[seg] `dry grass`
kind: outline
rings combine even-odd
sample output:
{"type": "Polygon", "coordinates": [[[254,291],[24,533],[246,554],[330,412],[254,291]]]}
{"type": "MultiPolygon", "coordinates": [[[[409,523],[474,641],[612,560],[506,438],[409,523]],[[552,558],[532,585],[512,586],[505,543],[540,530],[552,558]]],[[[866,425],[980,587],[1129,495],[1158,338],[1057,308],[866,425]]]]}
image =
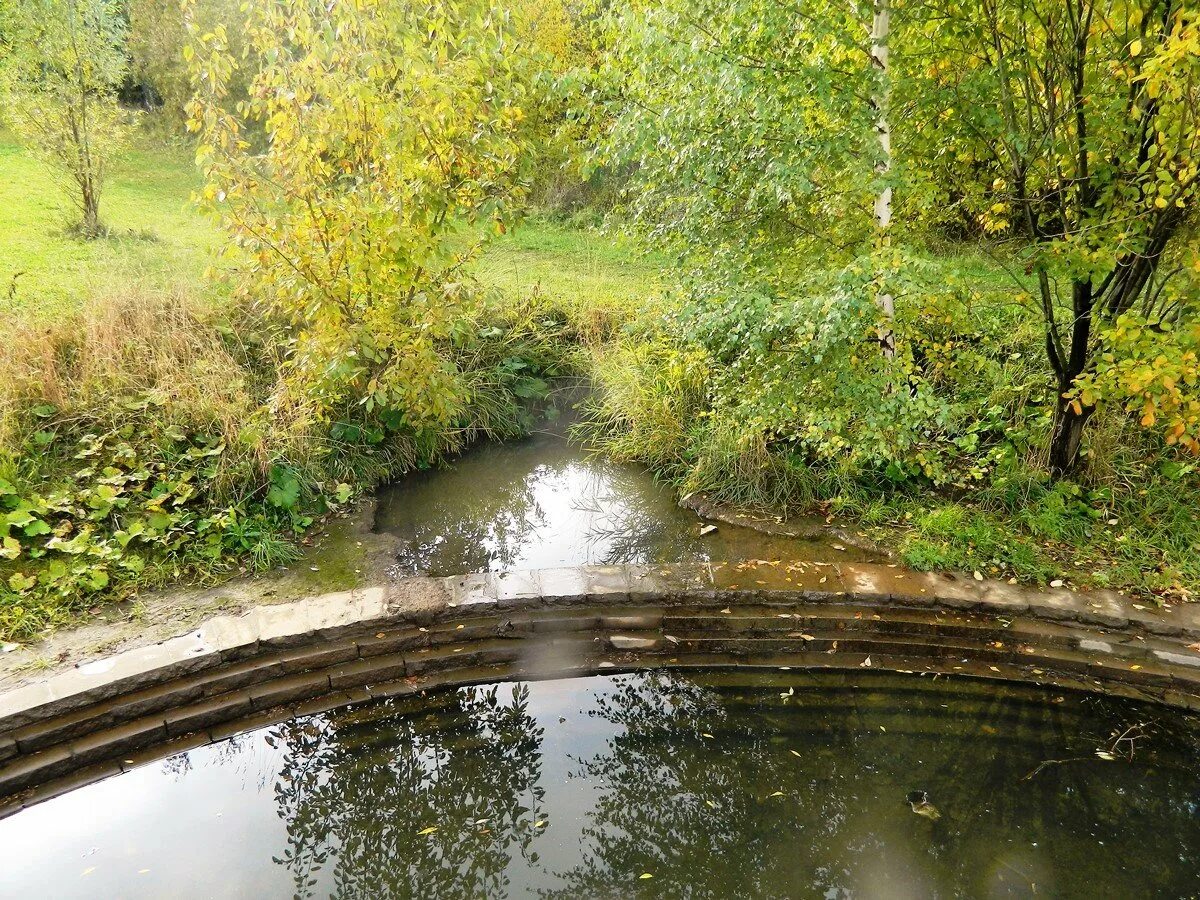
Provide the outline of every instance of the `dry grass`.
{"type": "Polygon", "coordinates": [[[0,326],[0,447],[16,450],[31,424],[31,411],[42,405],[53,406],[59,422],[116,423],[127,416],[134,402],[150,401],[161,421],[209,431],[233,446],[255,405],[252,378],[233,330],[221,328],[203,303],[186,290],[131,287],[119,293],[109,292],[91,297],[79,307],[52,320],[30,321],[18,317],[0,326]]]}

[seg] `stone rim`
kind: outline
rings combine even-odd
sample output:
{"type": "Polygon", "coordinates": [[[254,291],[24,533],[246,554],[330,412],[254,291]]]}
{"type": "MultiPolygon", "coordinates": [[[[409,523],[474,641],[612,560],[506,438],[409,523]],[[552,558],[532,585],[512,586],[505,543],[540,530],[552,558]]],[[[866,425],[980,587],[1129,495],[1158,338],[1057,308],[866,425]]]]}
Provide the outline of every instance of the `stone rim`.
{"type": "Polygon", "coordinates": [[[1200,710],[1200,654],[1187,645],[1200,637],[1200,608],[1174,607],[1169,613],[1139,607],[1117,593],[1020,589],[1001,582],[905,571],[889,565],[798,563],[749,569],[745,565],[607,566],[469,575],[445,579],[415,578],[212,618],[187,634],[113,655],[0,695],[0,799],[0,816],[155,758],[294,716],[436,687],[661,667],[738,666],[919,671],[1038,683],[1069,690],[1095,691],[1200,710]]]}

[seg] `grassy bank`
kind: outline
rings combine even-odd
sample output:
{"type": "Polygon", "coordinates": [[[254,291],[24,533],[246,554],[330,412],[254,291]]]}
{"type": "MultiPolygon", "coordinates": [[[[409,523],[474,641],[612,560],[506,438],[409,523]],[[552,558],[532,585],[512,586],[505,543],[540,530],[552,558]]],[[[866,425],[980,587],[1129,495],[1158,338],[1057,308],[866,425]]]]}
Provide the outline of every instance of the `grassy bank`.
{"type": "Polygon", "coordinates": [[[477,438],[512,438],[528,427],[552,377],[579,369],[582,345],[610,334],[651,286],[655,275],[649,265],[622,265],[628,255],[610,239],[536,222],[493,242],[475,262],[481,298],[448,353],[467,389],[468,402],[453,421],[441,429],[387,431],[355,405],[336,411],[331,421],[311,419],[289,401],[285,380],[289,330],[266,313],[242,305],[203,272],[215,264],[222,234],[188,204],[198,181],[185,151],[140,148],[117,165],[102,205],[108,236],[87,242],[70,235],[61,194],[43,167],[9,141],[0,141],[0,178],[29,187],[0,212],[4,317],[0,330],[0,638],[28,639],[108,600],[175,579],[214,579],[241,568],[268,568],[296,558],[296,537],[379,480],[443,459],[477,438]]]}
{"type": "Polygon", "coordinates": [[[102,213],[111,233],[105,240],[83,241],[70,234],[71,210],[65,207],[63,192],[55,175],[28,155],[11,137],[0,131],[0,182],[21,188],[9,190],[0,210],[0,307],[10,316],[14,311],[45,316],[70,308],[113,285],[169,286],[178,282],[198,284],[206,267],[214,260],[221,236],[215,227],[187,207],[189,195],[200,184],[188,151],[181,147],[143,147],[127,153],[114,168],[103,199],[102,213]]]}
{"type": "MultiPolygon", "coordinates": [[[[1080,472],[1056,481],[1046,473],[1046,446],[1055,394],[1046,369],[1043,328],[1035,312],[1013,300],[1024,286],[1021,271],[999,252],[950,244],[929,249],[911,264],[923,281],[898,305],[897,336],[917,360],[911,384],[856,404],[863,412],[847,419],[837,391],[870,389],[853,369],[813,364],[808,308],[787,301],[759,305],[752,319],[727,314],[718,302],[688,305],[682,298],[627,328],[624,336],[595,353],[594,374],[600,387],[586,430],[588,438],[613,456],[650,466],[683,493],[702,490],[714,499],[775,515],[819,511],[856,525],[913,568],[957,570],[1039,584],[1057,583],[1116,588],[1161,601],[1188,599],[1200,591],[1200,519],[1193,508],[1200,489],[1197,460],[1148,431],[1119,409],[1102,409],[1093,420],[1080,472]],[[889,443],[904,439],[909,466],[888,462],[889,443]]],[[[820,275],[811,280],[819,298],[820,275]]]]}

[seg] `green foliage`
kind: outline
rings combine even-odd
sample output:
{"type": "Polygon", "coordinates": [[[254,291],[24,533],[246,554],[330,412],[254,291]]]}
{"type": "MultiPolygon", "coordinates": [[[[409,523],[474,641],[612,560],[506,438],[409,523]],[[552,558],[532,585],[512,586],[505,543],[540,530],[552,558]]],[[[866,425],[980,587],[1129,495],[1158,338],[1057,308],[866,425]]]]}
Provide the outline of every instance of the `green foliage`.
{"type": "MultiPolygon", "coordinates": [[[[180,0],[126,0],[129,22],[127,48],[130,59],[130,76],[136,83],[140,104],[156,110],[163,126],[160,132],[177,135],[182,131],[187,117],[186,107],[192,95],[189,67],[183,51],[189,39],[180,0]]],[[[198,0],[190,6],[190,14],[200,33],[206,33],[221,25],[235,22],[240,14],[238,0],[198,0]]],[[[243,48],[238,30],[230,35],[232,53],[240,57],[243,48]]],[[[246,85],[236,81],[229,90],[240,98],[244,97],[246,85]]]]}
{"type": "Polygon", "coordinates": [[[116,90],[126,75],[125,20],[116,0],[17,0],[0,15],[0,98],[5,104],[4,119],[61,175],[65,189],[78,208],[82,235],[93,238],[101,234],[100,197],[108,166],[125,136],[124,115],[117,104],[116,90]]]}
{"type": "Polygon", "coordinates": [[[270,304],[295,325],[284,395],[275,401],[302,422],[323,420],[355,403],[391,431],[421,432],[446,427],[461,415],[472,399],[453,358],[455,349],[472,340],[470,324],[478,313],[478,299],[461,271],[477,248],[471,231],[477,224],[503,231],[521,191],[521,170],[528,161],[522,138],[522,86],[507,56],[506,23],[483,8],[449,3],[418,5],[389,0],[337,5],[293,0],[249,6],[242,34],[250,52],[243,60],[233,56],[225,24],[204,35],[193,25],[197,97],[190,109],[192,126],[201,136],[196,156],[208,179],[200,199],[223,223],[250,258],[238,286],[241,294],[270,304]],[[230,105],[230,79],[237,74],[250,82],[248,99],[230,105]]]}
{"type": "Polygon", "coordinates": [[[617,7],[603,36],[611,50],[599,75],[599,94],[614,116],[607,143],[599,148],[596,162],[629,161],[634,167],[628,192],[629,209],[684,256],[690,266],[703,266],[709,277],[744,274],[743,282],[764,282],[763,290],[780,294],[806,268],[794,254],[852,249],[870,235],[877,149],[869,100],[874,75],[863,50],[866,33],[852,5],[823,3],[811,14],[801,14],[796,5],[744,0],[724,3],[670,1],[652,4],[634,3],[617,7]]]}
{"type": "Polygon", "coordinates": [[[490,296],[464,328],[454,358],[471,401],[447,427],[416,433],[390,431],[382,418],[361,413],[301,431],[274,429],[271,402],[286,372],[276,351],[285,327],[229,308],[213,314],[194,302],[134,294],[103,300],[54,326],[7,330],[0,348],[0,477],[0,636],[27,638],[103,601],[169,580],[225,573],[243,563],[265,569],[298,557],[293,539],[318,519],[345,506],[376,481],[440,462],[477,439],[512,439],[531,428],[554,378],[571,370],[563,317],[540,298],[513,300],[490,296]],[[33,333],[46,342],[40,347],[26,339],[33,333]]]}
{"type": "MultiPolygon", "coordinates": [[[[1195,451],[1198,419],[1195,368],[1194,216],[1200,107],[1194,93],[1200,31],[1188,7],[1158,0],[1124,3],[942,2],[896,8],[890,40],[894,65],[881,74],[870,65],[869,7],[850,4],[670,3],[616,6],[603,37],[611,49],[597,87],[613,120],[597,161],[623,161],[632,171],[627,207],[681,262],[685,298],[676,328],[714,357],[714,416],[723,416],[723,394],[734,399],[726,428],[757,430],[748,440],[800,444],[810,465],[883,470],[893,479],[916,476],[941,484],[985,477],[1000,443],[1049,445],[1049,469],[1062,476],[1082,457],[1084,427],[1103,402],[1118,403],[1172,444],[1195,451]],[[938,230],[1013,242],[1002,254],[1015,274],[1005,289],[983,297],[943,288],[924,266],[920,249],[938,230]],[[1024,342],[1039,320],[1047,366],[1014,387],[1045,407],[1020,409],[985,389],[1015,348],[1009,328],[1024,342]],[[892,250],[872,244],[871,201],[883,188],[894,188],[900,213],[892,250]],[[892,167],[883,166],[875,131],[883,77],[891,94],[892,167]],[[897,322],[881,323],[873,303],[895,296],[897,322]],[[1000,311],[1014,301],[1029,310],[1021,317],[1000,311]],[[984,421],[968,421],[973,406],[985,410],[984,421]],[[937,359],[949,341],[955,360],[937,359]]],[[[1036,348],[1023,343],[1018,352],[1031,362],[1036,348]]]]}
{"type": "MultiPolygon", "coordinates": [[[[95,596],[111,587],[154,580],[219,564],[228,551],[255,554],[264,565],[294,557],[294,552],[270,547],[268,536],[279,530],[278,515],[264,510],[248,513],[237,505],[222,505],[220,466],[227,449],[219,437],[186,432],[178,427],[163,428],[152,416],[158,410],[147,402],[147,414],[108,432],[79,432],[65,425],[33,433],[32,440],[44,469],[56,474],[19,485],[0,480],[0,537],[4,562],[0,565],[9,596],[0,603],[0,628],[7,636],[26,637],[96,603],[95,596]],[[46,465],[45,454],[59,456],[63,466],[46,465]]],[[[53,408],[35,409],[51,426],[56,422],[53,408]]]]}
{"type": "Polygon", "coordinates": [[[1200,71],[1200,36],[1193,11],[1187,5],[1151,0],[1116,3],[954,2],[924,6],[901,41],[899,84],[915,114],[903,134],[914,212],[932,201],[934,219],[951,214],[976,221],[985,233],[1023,237],[1026,268],[1038,275],[1036,291],[1019,296],[1043,316],[1049,362],[1059,394],[1050,451],[1050,467],[1060,474],[1076,465],[1084,426],[1098,405],[1108,400],[1138,409],[1145,428],[1155,426],[1158,394],[1144,392],[1146,359],[1161,359],[1167,437],[1196,451],[1195,387],[1177,376],[1195,362],[1187,322],[1195,316],[1193,207],[1197,198],[1200,106],[1191,87],[1200,71]],[[1131,343],[1130,313],[1145,326],[1131,343]],[[1125,379],[1111,376],[1123,369],[1137,371],[1125,379]]]}

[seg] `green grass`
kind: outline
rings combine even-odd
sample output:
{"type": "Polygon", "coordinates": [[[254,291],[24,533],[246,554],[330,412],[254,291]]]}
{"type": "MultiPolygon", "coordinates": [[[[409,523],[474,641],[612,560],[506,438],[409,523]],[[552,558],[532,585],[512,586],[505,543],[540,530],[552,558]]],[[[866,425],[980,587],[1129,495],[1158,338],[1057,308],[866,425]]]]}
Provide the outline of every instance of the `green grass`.
{"type": "MultiPolygon", "coordinates": [[[[225,240],[219,228],[191,206],[190,195],[201,183],[189,149],[143,138],[115,164],[102,198],[102,217],[111,234],[88,242],[68,232],[74,211],[55,174],[0,130],[0,183],[20,188],[7,193],[0,214],[0,308],[52,314],[112,285],[131,282],[159,286],[176,282],[198,285],[225,240]]],[[[535,292],[580,305],[635,305],[657,291],[661,261],[638,255],[630,242],[595,231],[583,231],[532,219],[519,228],[487,244],[474,267],[482,284],[518,298],[535,292]]]]}
{"type": "Polygon", "coordinates": [[[640,304],[660,290],[663,262],[656,258],[639,254],[632,241],[593,230],[578,230],[538,220],[529,220],[509,234],[495,239],[486,246],[475,268],[481,282],[512,296],[523,296],[535,290],[582,304],[606,303],[640,304]]]}
{"type": "Polygon", "coordinates": [[[218,230],[189,205],[189,197],[200,181],[188,150],[178,147],[140,147],[125,154],[114,166],[102,196],[101,214],[110,236],[86,242],[68,232],[75,212],[56,174],[17,144],[10,136],[0,132],[0,182],[16,189],[7,191],[0,212],[0,307],[47,314],[76,305],[88,295],[114,283],[133,281],[158,285],[179,281],[198,282],[223,239],[218,230]]]}
{"type": "MultiPolygon", "coordinates": [[[[737,443],[736,435],[705,435],[701,415],[710,374],[705,357],[678,355],[671,335],[657,335],[651,324],[663,309],[666,263],[622,236],[531,219],[509,233],[489,241],[472,267],[482,285],[519,301],[539,297],[565,312],[576,337],[588,351],[582,357],[620,407],[616,428],[631,449],[624,451],[687,489],[700,487],[734,503],[774,507],[818,505],[851,518],[918,568],[951,568],[1042,582],[1063,576],[1078,584],[1108,585],[1174,596],[1200,586],[1200,531],[1189,496],[1193,480],[1174,481],[1156,472],[1152,460],[1137,460],[1137,478],[1128,464],[1082,488],[1078,496],[1042,480],[1032,480],[1022,460],[1011,484],[994,477],[986,489],[965,497],[936,491],[891,491],[787,463],[789,458],[737,443]]],[[[0,313],[35,317],[85,309],[88,298],[117,296],[159,286],[184,285],[194,294],[215,295],[202,279],[224,243],[223,233],[188,204],[200,180],[187,148],[153,143],[146,137],[116,164],[101,204],[109,236],[86,242],[68,232],[72,209],[51,172],[0,131],[0,182],[11,186],[0,209],[0,313]]],[[[958,281],[999,296],[1014,290],[1016,282],[1003,263],[967,246],[927,247],[921,254],[948,285],[958,281]]],[[[1007,311],[1005,328],[1028,331],[1029,361],[1040,364],[1038,323],[1007,311]]],[[[606,449],[623,455],[611,439],[606,449]]]]}

